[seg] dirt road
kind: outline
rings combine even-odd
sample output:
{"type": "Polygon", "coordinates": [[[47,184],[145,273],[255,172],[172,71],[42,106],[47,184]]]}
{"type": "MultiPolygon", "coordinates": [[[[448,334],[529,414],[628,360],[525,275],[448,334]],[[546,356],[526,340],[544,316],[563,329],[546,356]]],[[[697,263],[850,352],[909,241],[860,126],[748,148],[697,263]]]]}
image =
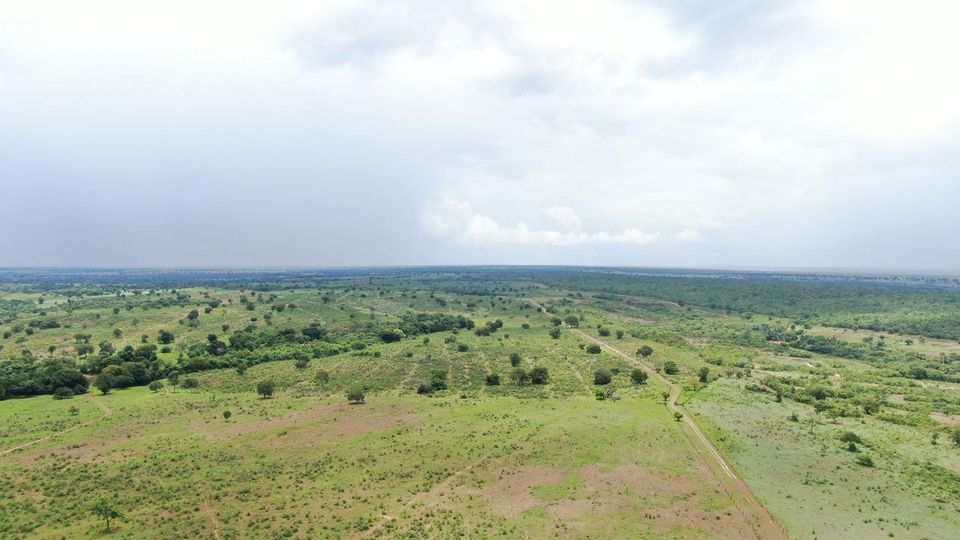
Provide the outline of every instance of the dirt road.
{"type": "MultiPolygon", "coordinates": [[[[55,437],[60,436],[75,430],[92,425],[93,421],[75,425],[71,427],[25,443],[19,445],[5,450],[0,451],[0,456],[8,455],[22,449],[27,448],[55,437]]],[[[97,406],[102,410],[104,414],[101,418],[112,415],[112,410],[105,404],[100,401],[96,401],[97,406]]],[[[89,393],[85,395],[89,399],[96,399],[89,393]]]]}
{"type": "MultiPolygon", "coordinates": [[[[722,471],[717,477],[721,485],[734,500],[744,517],[751,525],[758,538],[766,540],[770,538],[789,539],[786,531],[759,501],[745,482],[737,476],[733,469],[683,407],[677,402],[682,392],[682,387],[662,375],[650,364],[576,328],[566,327],[569,331],[588,341],[596,344],[636,366],[643,368],[652,377],[663,384],[667,385],[670,390],[666,405],[669,410],[683,415],[683,430],[713,472],[722,471]]],[[[529,301],[536,307],[542,310],[544,314],[556,316],[537,303],[529,301]]]]}

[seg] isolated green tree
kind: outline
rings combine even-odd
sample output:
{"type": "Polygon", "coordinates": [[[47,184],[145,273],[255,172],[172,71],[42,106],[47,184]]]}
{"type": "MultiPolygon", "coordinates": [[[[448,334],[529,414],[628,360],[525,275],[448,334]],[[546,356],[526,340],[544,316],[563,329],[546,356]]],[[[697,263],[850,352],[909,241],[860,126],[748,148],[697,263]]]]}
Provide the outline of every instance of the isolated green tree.
{"type": "Polygon", "coordinates": [[[647,381],[648,375],[646,371],[640,368],[634,368],[631,373],[631,379],[633,383],[638,385],[643,384],[647,381]]]}
{"type": "Polygon", "coordinates": [[[320,369],[322,370],[318,370],[314,378],[316,383],[322,386],[326,386],[330,379],[330,373],[326,370],[320,369]]]}
{"type": "Polygon", "coordinates": [[[363,390],[359,388],[353,388],[347,392],[347,398],[350,403],[357,404],[361,404],[365,402],[365,394],[363,390]]]}
{"type": "Polygon", "coordinates": [[[154,381],[149,384],[148,388],[153,392],[158,392],[162,389],[164,385],[161,381],[154,381]]]}
{"type": "Polygon", "coordinates": [[[400,329],[391,329],[393,330],[384,331],[380,333],[380,338],[383,342],[388,343],[396,342],[400,341],[405,338],[405,333],[400,329]]]}
{"type": "Polygon", "coordinates": [[[808,388],[807,392],[809,395],[817,400],[824,400],[831,395],[830,390],[825,387],[821,385],[815,385],[808,388]]]}
{"type": "Polygon", "coordinates": [[[318,323],[312,323],[312,324],[302,329],[301,332],[304,336],[310,340],[319,340],[324,338],[327,334],[327,330],[323,326],[318,323]]]}
{"type": "Polygon", "coordinates": [[[158,335],[158,343],[163,344],[170,344],[175,341],[175,337],[173,333],[167,330],[161,329],[158,335]]]}
{"type": "Polygon", "coordinates": [[[651,356],[654,351],[649,345],[643,345],[637,350],[637,355],[641,356],[645,358],[651,356]]]}
{"type": "Polygon", "coordinates": [[[520,354],[516,352],[514,352],[510,354],[510,362],[512,367],[518,367],[521,363],[522,359],[520,354]]]}
{"type": "Polygon", "coordinates": [[[555,339],[559,339],[561,336],[561,331],[559,327],[555,327],[550,329],[549,334],[551,338],[555,339]]]}
{"type": "Polygon", "coordinates": [[[111,531],[112,520],[123,518],[122,514],[117,508],[113,502],[105,497],[101,497],[92,505],[91,509],[94,514],[105,522],[105,531],[111,531]]]}
{"type": "Polygon", "coordinates": [[[114,376],[109,373],[102,372],[94,379],[94,386],[104,395],[108,394],[116,385],[116,380],[114,376]]]}
{"type": "Polygon", "coordinates": [[[257,383],[256,390],[261,397],[265,399],[269,398],[273,395],[275,388],[275,382],[271,379],[265,379],[257,383]]]}
{"type": "Polygon", "coordinates": [[[704,383],[708,383],[709,373],[709,368],[705,366],[701,367],[698,373],[698,378],[699,382],[704,383]]]}
{"type": "Polygon", "coordinates": [[[678,367],[676,363],[672,361],[666,361],[664,364],[664,372],[671,375],[679,373],[678,367]]]}
{"type": "Polygon", "coordinates": [[[858,443],[862,444],[862,439],[855,433],[851,431],[845,431],[838,437],[842,442],[849,443],[858,443]]]}
{"type": "Polygon", "coordinates": [[[610,371],[603,369],[597,370],[594,374],[594,385],[606,385],[610,383],[612,379],[612,375],[610,371]]]}
{"type": "Polygon", "coordinates": [[[860,404],[865,414],[872,415],[878,412],[880,408],[880,402],[873,396],[865,396],[860,399],[860,404]]]}
{"type": "Polygon", "coordinates": [[[542,385],[547,383],[549,378],[549,372],[547,368],[541,366],[537,366],[532,368],[529,372],[529,376],[530,380],[533,384],[542,385]]]}

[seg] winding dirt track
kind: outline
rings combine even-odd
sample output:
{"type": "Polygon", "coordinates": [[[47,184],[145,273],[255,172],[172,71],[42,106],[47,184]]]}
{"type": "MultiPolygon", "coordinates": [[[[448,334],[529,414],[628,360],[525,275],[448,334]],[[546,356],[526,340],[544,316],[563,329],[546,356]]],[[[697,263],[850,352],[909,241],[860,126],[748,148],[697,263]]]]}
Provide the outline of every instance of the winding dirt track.
{"type": "MultiPolygon", "coordinates": [[[[759,501],[745,482],[737,476],[733,469],[683,407],[677,403],[682,391],[681,387],[657,372],[653,366],[611,345],[576,328],[566,327],[569,331],[625,359],[632,364],[643,368],[649,375],[667,386],[671,390],[665,404],[669,410],[683,415],[683,431],[713,472],[722,471],[723,475],[717,474],[717,479],[726,492],[734,501],[743,516],[752,527],[757,537],[761,539],[789,539],[785,530],[759,501]]],[[[530,300],[531,304],[540,309],[544,314],[555,316],[538,303],[530,300]]]]}
{"type": "MultiPolygon", "coordinates": [[[[17,451],[65,434],[78,429],[92,425],[94,421],[88,421],[71,427],[19,445],[5,450],[0,451],[0,456],[4,456],[17,451]]],[[[98,400],[95,402],[104,414],[101,418],[112,415],[112,411],[107,405],[98,400]]],[[[92,394],[86,394],[88,399],[95,399],[92,394]]]]}

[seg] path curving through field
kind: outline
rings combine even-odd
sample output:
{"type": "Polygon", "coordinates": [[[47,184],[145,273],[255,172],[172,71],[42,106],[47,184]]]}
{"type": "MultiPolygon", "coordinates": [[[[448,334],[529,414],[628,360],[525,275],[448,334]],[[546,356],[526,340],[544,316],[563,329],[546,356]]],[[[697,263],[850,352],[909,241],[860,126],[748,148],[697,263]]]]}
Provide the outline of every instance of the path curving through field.
{"type": "MultiPolygon", "coordinates": [[[[758,538],[765,540],[774,538],[781,539],[788,539],[789,535],[760,502],[746,483],[736,475],[733,469],[678,401],[683,389],[680,386],[661,374],[650,364],[574,327],[567,326],[569,331],[625,359],[633,365],[643,368],[650,376],[669,387],[669,396],[665,402],[669,411],[683,415],[684,431],[697,450],[707,463],[711,470],[721,470],[727,477],[718,476],[718,480],[737,505],[744,517],[751,525],[758,538]]],[[[556,316],[539,303],[528,299],[530,303],[547,315],[556,316]]]]}
{"type": "MultiPolygon", "coordinates": [[[[75,430],[91,425],[94,421],[88,421],[71,427],[19,445],[11,448],[0,451],[0,456],[4,456],[10,454],[19,450],[27,448],[55,437],[60,436],[75,430]]],[[[97,406],[101,409],[104,414],[100,418],[106,417],[112,415],[112,410],[106,404],[96,401],[97,406]]],[[[92,394],[87,394],[87,398],[91,399],[95,399],[92,394]]]]}

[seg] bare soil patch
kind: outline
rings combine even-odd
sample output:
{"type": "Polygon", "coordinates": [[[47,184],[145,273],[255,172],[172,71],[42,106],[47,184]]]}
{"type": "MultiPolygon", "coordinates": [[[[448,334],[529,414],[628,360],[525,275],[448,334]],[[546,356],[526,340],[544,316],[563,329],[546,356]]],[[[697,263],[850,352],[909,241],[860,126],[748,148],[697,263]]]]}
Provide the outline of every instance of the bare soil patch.
{"type": "Polygon", "coordinates": [[[499,480],[483,490],[492,506],[498,511],[506,515],[515,516],[525,511],[544,504],[532,494],[533,487],[560,482],[565,477],[562,473],[554,468],[543,466],[528,466],[514,469],[501,469],[498,474],[499,480]]]}
{"type": "Polygon", "coordinates": [[[935,421],[947,426],[960,426],[960,416],[954,415],[949,415],[935,411],[931,413],[931,418],[935,421]]]}

